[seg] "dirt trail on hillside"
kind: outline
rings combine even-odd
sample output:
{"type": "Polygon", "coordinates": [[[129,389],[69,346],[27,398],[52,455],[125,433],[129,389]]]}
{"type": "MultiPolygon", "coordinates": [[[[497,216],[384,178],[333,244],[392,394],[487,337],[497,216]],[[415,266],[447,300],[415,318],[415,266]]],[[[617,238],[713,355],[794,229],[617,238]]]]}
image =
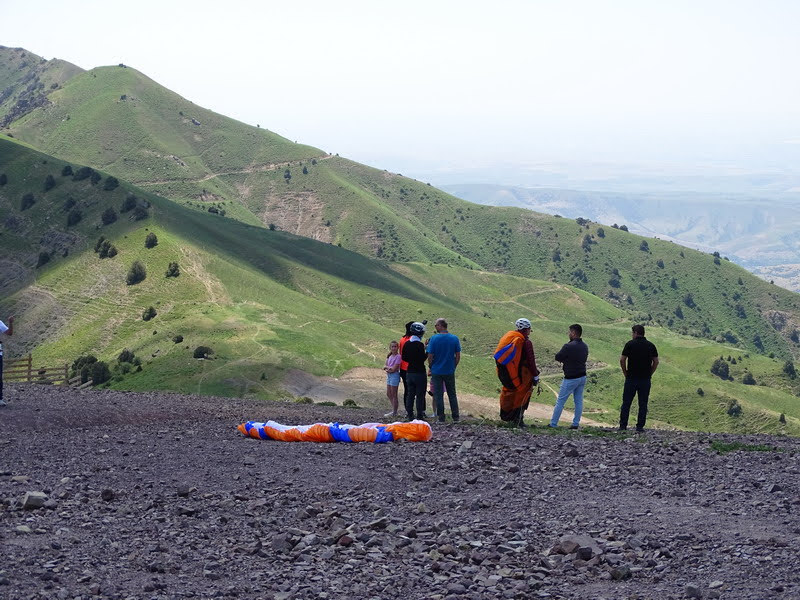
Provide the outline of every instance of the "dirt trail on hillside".
{"type": "MultiPolygon", "coordinates": [[[[382,369],[362,367],[357,367],[348,371],[338,378],[313,375],[303,371],[295,369],[288,371],[284,379],[284,389],[295,397],[307,397],[316,402],[330,401],[340,404],[346,399],[354,399],[359,406],[374,407],[380,409],[389,407],[385,394],[385,382],[386,376],[382,369]]],[[[491,419],[499,419],[499,399],[474,394],[458,392],[459,404],[463,414],[491,419]]],[[[525,416],[529,419],[548,419],[552,416],[554,401],[552,386],[548,392],[548,385],[543,385],[541,396],[534,395],[525,416]],[[552,399],[551,404],[545,402],[552,399]]],[[[573,412],[565,410],[561,418],[562,423],[570,422],[573,416],[573,412]]],[[[600,423],[583,415],[581,422],[586,425],[600,425],[600,423]]],[[[428,413],[432,405],[430,396],[427,396],[428,413]]],[[[401,382],[399,392],[402,396],[403,387],[401,382]]],[[[445,408],[449,410],[445,397],[445,408]]]]}
{"type": "Polygon", "coordinates": [[[276,163],[268,163],[260,165],[253,165],[246,168],[210,173],[198,179],[192,179],[180,178],[142,181],[132,181],[137,185],[141,186],[156,185],[162,185],[179,182],[184,183],[201,183],[222,176],[244,174],[250,174],[260,172],[267,172],[289,167],[293,164],[297,164],[314,160],[321,161],[331,159],[332,155],[322,155],[324,156],[313,157],[299,161],[284,161],[276,163]]]}

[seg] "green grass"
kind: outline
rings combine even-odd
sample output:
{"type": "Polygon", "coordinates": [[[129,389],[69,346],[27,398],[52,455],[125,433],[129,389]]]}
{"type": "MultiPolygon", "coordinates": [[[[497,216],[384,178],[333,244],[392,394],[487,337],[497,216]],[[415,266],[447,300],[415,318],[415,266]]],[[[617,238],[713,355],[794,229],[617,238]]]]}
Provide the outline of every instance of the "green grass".
{"type": "Polygon", "coordinates": [[[712,450],[713,450],[719,454],[724,454],[737,451],[758,452],[781,452],[781,449],[767,444],[747,444],[740,442],[726,442],[719,440],[713,440],[710,445],[712,450]]]}

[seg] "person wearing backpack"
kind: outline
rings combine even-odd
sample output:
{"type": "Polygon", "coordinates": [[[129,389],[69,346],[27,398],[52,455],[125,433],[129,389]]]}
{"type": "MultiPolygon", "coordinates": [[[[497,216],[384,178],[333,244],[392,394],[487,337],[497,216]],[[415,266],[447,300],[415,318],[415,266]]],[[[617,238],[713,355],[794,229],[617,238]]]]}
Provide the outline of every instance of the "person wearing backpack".
{"type": "Polygon", "coordinates": [[[506,333],[499,341],[494,357],[496,362],[497,373],[502,385],[500,397],[500,416],[501,420],[515,424],[520,427],[525,427],[523,420],[524,412],[528,407],[531,394],[534,386],[538,386],[539,378],[539,371],[536,365],[534,349],[530,339],[531,323],[528,319],[520,318],[515,323],[515,329],[506,333]]]}

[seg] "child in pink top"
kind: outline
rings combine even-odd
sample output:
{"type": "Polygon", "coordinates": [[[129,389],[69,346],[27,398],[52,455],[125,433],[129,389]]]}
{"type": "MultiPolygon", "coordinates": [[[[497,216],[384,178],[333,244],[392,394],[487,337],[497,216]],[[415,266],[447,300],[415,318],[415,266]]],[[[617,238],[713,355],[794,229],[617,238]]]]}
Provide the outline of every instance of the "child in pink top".
{"type": "Polygon", "coordinates": [[[384,370],[387,374],[386,389],[386,393],[392,408],[392,412],[385,414],[385,418],[391,416],[396,417],[398,414],[398,388],[400,380],[400,368],[401,356],[398,351],[400,345],[395,341],[391,341],[389,349],[390,351],[387,357],[384,370]]]}

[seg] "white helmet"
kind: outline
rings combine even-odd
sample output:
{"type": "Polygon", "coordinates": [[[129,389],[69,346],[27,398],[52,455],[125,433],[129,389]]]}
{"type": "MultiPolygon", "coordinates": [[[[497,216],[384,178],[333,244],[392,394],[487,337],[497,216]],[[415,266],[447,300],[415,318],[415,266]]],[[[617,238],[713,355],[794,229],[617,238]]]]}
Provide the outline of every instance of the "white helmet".
{"type": "Polygon", "coordinates": [[[425,325],[420,322],[413,322],[409,329],[411,333],[419,335],[426,331],[425,325]]]}
{"type": "Polygon", "coordinates": [[[528,319],[522,318],[521,318],[517,320],[516,319],[515,324],[516,330],[520,331],[526,329],[530,329],[531,327],[531,323],[528,319]]]}

